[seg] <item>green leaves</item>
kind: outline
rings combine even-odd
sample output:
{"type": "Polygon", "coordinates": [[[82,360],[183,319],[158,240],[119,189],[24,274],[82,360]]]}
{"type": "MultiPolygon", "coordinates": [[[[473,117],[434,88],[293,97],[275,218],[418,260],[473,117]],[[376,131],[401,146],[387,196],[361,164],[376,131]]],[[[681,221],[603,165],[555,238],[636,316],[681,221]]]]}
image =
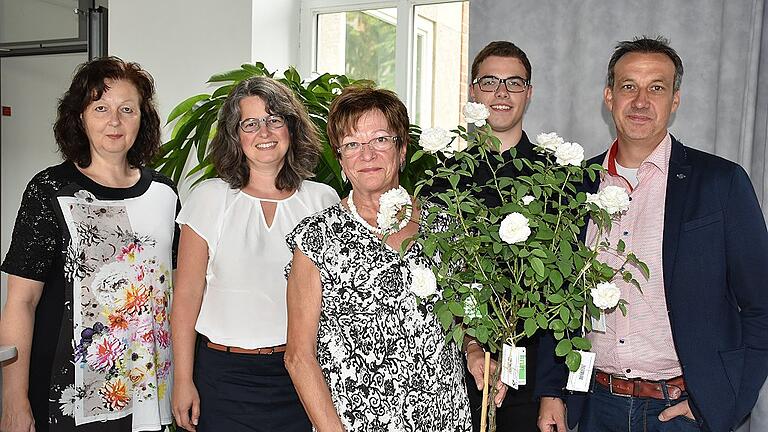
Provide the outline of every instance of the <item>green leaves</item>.
{"type": "MultiPolygon", "coordinates": [[[[243,80],[256,76],[274,77],[275,73],[268,70],[261,61],[253,64],[244,64],[238,69],[212,75],[207,82],[218,87],[210,94],[200,94],[189,97],[180,103],[171,111],[166,124],[175,123],[171,140],[163,144],[160,153],[151,165],[177,182],[181,181],[190,152],[196,155],[198,163],[187,175],[201,175],[203,179],[217,176],[208,154],[210,142],[215,134],[218,115],[224,100],[234,87],[243,80]]],[[[315,170],[315,179],[333,187],[341,197],[346,195],[348,186],[342,180],[340,166],[330,147],[326,132],[328,109],[339,90],[350,85],[371,82],[366,80],[353,80],[343,75],[323,74],[308,83],[304,82],[295,68],[289,67],[279,80],[295,93],[297,97],[305,106],[311,119],[320,133],[320,141],[323,146],[318,164],[315,170]]],[[[409,192],[413,191],[418,181],[427,178],[426,172],[436,166],[436,158],[419,150],[418,143],[420,128],[411,124],[409,133],[411,144],[407,149],[408,163],[400,176],[401,183],[409,192]]]]}

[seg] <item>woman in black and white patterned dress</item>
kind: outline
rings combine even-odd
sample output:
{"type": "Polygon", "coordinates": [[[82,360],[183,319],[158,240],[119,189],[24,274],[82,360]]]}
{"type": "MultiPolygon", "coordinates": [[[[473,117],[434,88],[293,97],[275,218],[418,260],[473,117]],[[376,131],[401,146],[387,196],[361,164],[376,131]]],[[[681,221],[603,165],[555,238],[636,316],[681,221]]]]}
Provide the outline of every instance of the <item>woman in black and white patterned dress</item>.
{"type": "MultiPolygon", "coordinates": [[[[420,244],[412,242],[401,255],[401,243],[417,233],[420,209],[399,185],[399,169],[405,161],[409,122],[406,109],[393,92],[369,88],[347,88],[331,106],[327,133],[353,189],[349,196],[339,204],[303,220],[286,239],[294,255],[288,282],[288,349],[285,359],[290,375],[313,424],[318,431],[471,431],[470,414],[463,378],[463,363],[456,345],[445,341],[445,334],[432,308],[437,295],[434,277],[420,244]]],[[[470,353],[470,361],[483,361],[481,350],[470,353]]]]}

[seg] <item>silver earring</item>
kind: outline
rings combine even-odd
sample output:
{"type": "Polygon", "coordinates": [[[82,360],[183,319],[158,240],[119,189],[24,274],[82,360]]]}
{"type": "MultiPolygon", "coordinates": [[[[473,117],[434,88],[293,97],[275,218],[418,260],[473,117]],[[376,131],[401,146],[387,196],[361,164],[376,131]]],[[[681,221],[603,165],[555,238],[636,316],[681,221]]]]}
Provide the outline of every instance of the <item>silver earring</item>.
{"type": "Polygon", "coordinates": [[[343,170],[341,172],[341,177],[344,183],[346,183],[348,180],[343,170]]]}
{"type": "Polygon", "coordinates": [[[405,161],[402,161],[400,165],[399,169],[401,173],[404,172],[405,168],[405,161]]]}

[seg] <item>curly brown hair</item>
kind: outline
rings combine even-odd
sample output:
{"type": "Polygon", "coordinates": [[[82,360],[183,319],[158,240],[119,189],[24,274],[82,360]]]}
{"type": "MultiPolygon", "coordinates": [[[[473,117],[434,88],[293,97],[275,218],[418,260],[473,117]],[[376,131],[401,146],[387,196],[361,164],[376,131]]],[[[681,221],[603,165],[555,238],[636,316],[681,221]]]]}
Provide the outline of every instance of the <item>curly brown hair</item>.
{"type": "Polygon", "coordinates": [[[282,167],[275,180],[275,187],[281,190],[293,190],[298,188],[303,180],[312,177],[321,150],[321,146],[316,128],[310,119],[304,106],[296,97],[290,89],[280,82],[271,78],[258,76],[241,81],[230,93],[226,99],[219,114],[217,133],[211,143],[211,155],[214,166],[219,176],[235,189],[241,189],[249,182],[250,170],[240,142],[239,133],[239,123],[241,119],[240,101],[247,97],[256,96],[262,99],[269,114],[282,116],[286,121],[290,136],[290,144],[282,167]]]}
{"type": "Polygon", "coordinates": [[[79,65],[68,90],[58,102],[56,121],[53,128],[56,141],[63,158],[84,168],[90,166],[91,162],[90,142],[85,131],[81,115],[92,102],[99,100],[108,88],[104,80],[125,80],[134,85],[141,99],[140,108],[140,127],[134,143],[127,153],[128,164],[136,168],[148,165],[157,153],[161,144],[160,119],[154,104],[155,87],[153,77],[138,64],[133,62],[125,62],[117,57],[112,56],[95,59],[79,65]]]}
{"type": "Polygon", "coordinates": [[[336,158],[340,158],[338,150],[345,135],[353,132],[359,119],[365,114],[374,110],[379,110],[384,116],[393,133],[399,138],[396,142],[398,150],[409,143],[409,121],[407,109],[395,93],[389,90],[376,88],[368,86],[348,86],[342,92],[332,103],[329,110],[327,129],[328,138],[336,158]]]}

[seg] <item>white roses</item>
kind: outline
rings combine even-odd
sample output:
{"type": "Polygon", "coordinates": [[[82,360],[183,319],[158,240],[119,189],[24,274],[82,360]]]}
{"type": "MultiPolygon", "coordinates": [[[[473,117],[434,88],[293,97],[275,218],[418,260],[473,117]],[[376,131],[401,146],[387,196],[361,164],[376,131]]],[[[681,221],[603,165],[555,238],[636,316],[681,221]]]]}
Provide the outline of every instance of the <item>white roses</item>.
{"type": "Polygon", "coordinates": [[[415,262],[411,262],[409,266],[411,274],[411,291],[417,296],[421,298],[426,298],[431,296],[437,294],[437,282],[434,274],[431,269],[423,265],[417,264],[415,262]]]}
{"type": "Polygon", "coordinates": [[[584,150],[582,146],[577,143],[566,142],[554,132],[542,133],[537,135],[536,142],[537,147],[538,147],[546,152],[554,154],[556,159],[556,163],[562,166],[571,165],[578,166],[584,161],[584,150]]]}
{"type": "Polygon", "coordinates": [[[538,147],[553,153],[557,148],[559,146],[565,142],[563,139],[554,132],[548,133],[541,133],[537,135],[536,140],[538,147]]]}
{"type": "Polygon", "coordinates": [[[569,165],[579,166],[584,159],[584,150],[582,146],[576,143],[565,142],[558,146],[554,152],[556,159],[556,163],[562,166],[569,165]]]}
{"type": "Polygon", "coordinates": [[[424,129],[421,134],[419,142],[422,148],[427,152],[433,154],[441,151],[445,157],[451,157],[457,152],[464,151],[467,147],[467,143],[461,139],[457,139],[457,134],[438,127],[424,129]]]}
{"type": "Polygon", "coordinates": [[[526,195],[521,198],[523,205],[528,206],[531,202],[535,200],[535,198],[531,195],[526,195]]]}
{"type": "Polygon", "coordinates": [[[377,224],[379,228],[385,232],[396,231],[403,228],[407,223],[411,215],[408,209],[411,204],[411,199],[406,190],[401,185],[400,187],[392,189],[382,194],[379,199],[379,211],[377,214],[377,224]],[[404,215],[402,210],[406,210],[404,215]]]}
{"type": "Polygon", "coordinates": [[[463,113],[467,122],[473,124],[477,127],[483,127],[486,123],[486,119],[489,117],[490,113],[488,109],[484,104],[480,103],[468,102],[463,109],[463,113]]]}
{"type": "Polygon", "coordinates": [[[629,196],[624,188],[617,186],[607,186],[596,194],[588,193],[586,202],[595,204],[598,207],[605,210],[612,215],[628,210],[630,203],[629,196]]]}
{"type": "Polygon", "coordinates": [[[528,219],[524,215],[514,212],[505,217],[500,224],[499,235],[502,240],[507,243],[512,244],[524,241],[530,236],[531,232],[528,219]]]}
{"type": "Polygon", "coordinates": [[[619,288],[613,282],[600,282],[595,287],[590,289],[590,293],[592,297],[595,306],[600,309],[610,309],[616,306],[620,300],[621,293],[619,288]]]}

